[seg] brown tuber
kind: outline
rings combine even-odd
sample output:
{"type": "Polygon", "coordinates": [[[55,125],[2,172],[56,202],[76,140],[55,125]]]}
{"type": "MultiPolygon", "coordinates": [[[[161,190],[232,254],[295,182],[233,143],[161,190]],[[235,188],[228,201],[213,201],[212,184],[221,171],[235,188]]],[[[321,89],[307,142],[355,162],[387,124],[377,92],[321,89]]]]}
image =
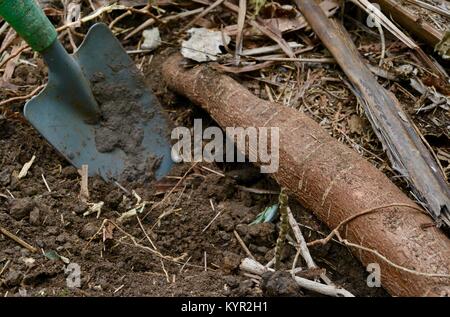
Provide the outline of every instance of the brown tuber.
{"type": "MultiPolygon", "coordinates": [[[[417,210],[417,205],[410,199],[383,174],[351,149],[335,140],[312,119],[294,109],[259,99],[238,83],[229,77],[218,73],[205,66],[198,66],[192,69],[183,69],[181,56],[176,55],[169,58],[163,66],[163,75],[170,88],[187,97],[207,111],[221,127],[280,127],[280,162],[278,171],[272,175],[282,187],[286,187],[304,206],[310,209],[325,223],[333,229],[346,219],[368,209],[394,204],[404,204],[403,206],[387,207],[356,218],[343,227],[340,231],[341,236],[349,241],[377,251],[394,263],[415,271],[446,275],[450,274],[450,241],[437,227],[423,226],[434,222],[426,213],[417,210]]],[[[390,294],[396,296],[435,296],[450,295],[450,279],[446,277],[430,277],[408,272],[395,268],[373,254],[355,248],[351,249],[364,265],[377,262],[381,268],[381,283],[390,294]]]]}

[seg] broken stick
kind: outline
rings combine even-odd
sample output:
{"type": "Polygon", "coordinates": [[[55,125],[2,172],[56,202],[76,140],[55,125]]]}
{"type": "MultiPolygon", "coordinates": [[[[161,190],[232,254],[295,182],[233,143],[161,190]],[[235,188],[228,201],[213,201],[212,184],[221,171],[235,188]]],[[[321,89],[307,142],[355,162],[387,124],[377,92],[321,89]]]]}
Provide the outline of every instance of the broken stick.
{"type": "Polygon", "coordinates": [[[318,268],[313,259],[312,258],[303,235],[298,224],[295,219],[290,208],[288,206],[287,210],[289,223],[291,227],[298,244],[301,254],[305,261],[309,270],[310,269],[318,268]]]}
{"type": "Polygon", "coordinates": [[[0,226],[0,233],[4,235],[17,243],[28,250],[33,253],[37,253],[38,251],[38,249],[34,247],[6,229],[0,226]]]}

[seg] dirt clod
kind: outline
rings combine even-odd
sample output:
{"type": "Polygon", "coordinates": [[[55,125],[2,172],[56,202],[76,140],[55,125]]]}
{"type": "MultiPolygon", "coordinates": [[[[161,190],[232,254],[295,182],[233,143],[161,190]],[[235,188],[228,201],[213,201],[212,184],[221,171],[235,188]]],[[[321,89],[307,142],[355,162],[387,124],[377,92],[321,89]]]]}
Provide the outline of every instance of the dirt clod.
{"type": "Polygon", "coordinates": [[[20,220],[30,215],[30,213],[36,205],[35,201],[31,198],[30,197],[26,197],[24,198],[20,198],[12,200],[10,204],[10,216],[17,220],[20,220]]]}
{"type": "Polygon", "coordinates": [[[223,265],[223,270],[226,272],[230,273],[232,272],[236,272],[241,262],[241,257],[238,255],[234,253],[230,252],[224,252],[223,265]]]}
{"type": "Polygon", "coordinates": [[[264,296],[275,297],[292,297],[301,295],[301,290],[299,285],[295,281],[290,274],[291,273],[280,271],[274,272],[267,272],[262,275],[262,282],[261,287],[263,291],[264,296]]]}
{"type": "Polygon", "coordinates": [[[62,176],[63,176],[68,179],[76,179],[79,175],[79,174],[76,168],[72,166],[67,166],[62,169],[62,176]]]}
{"type": "Polygon", "coordinates": [[[105,198],[105,203],[109,208],[113,209],[117,209],[122,200],[122,196],[119,192],[115,191],[111,191],[113,192],[108,193],[106,197],[105,198]]]}
{"type": "MultiPolygon", "coordinates": [[[[11,174],[13,169],[14,168],[10,166],[6,166],[5,168],[0,171],[0,185],[3,186],[8,186],[11,181],[11,174]]],[[[1,130],[1,126],[0,128],[1,130]]]]}
{"type": "Polygon", "coordinates": [[[23,278],[23,274],[21,272],[14,270],[10,270],[6,275],[3,281],[3,285],[8,288],[11,288],[19,285],[21,282],[23,278]]]}
{"type": "Polygon", "coordinates": [[[79,234],[80,237],[86,240],[88,240],[92,238],[95,235],[99,228],[95,223],[86,223],[82,228],[79,234]]]}
{"type": "Polygon", "coordinates": [[[275,225],[271,223],[265,222],[266,223],[261,223],[248,226],[248,236],[247,238],[251,239],[254,243],[260,246],[272,246],[276,238],[275,235],[275,225]]]}
{"type": "Polygon", "coordinates": [[[30,212],[29,219],[30,224],[36,226],[40,224],[40,210],[36,207],[30,212]]]}
{"type": "Polygon", "coordinates": [[[78,215],[82,215],[88,208],[88,206],[85,202],[79,201],[73,205],[71,209],[72,209],[74,213],[78,215]]]}

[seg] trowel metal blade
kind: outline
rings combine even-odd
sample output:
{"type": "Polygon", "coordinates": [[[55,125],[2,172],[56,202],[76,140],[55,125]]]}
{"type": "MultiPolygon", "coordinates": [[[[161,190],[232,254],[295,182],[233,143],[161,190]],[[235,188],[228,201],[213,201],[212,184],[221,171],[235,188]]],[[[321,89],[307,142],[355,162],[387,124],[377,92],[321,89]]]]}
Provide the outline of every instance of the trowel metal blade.
{"type": "MultiPolygon", "coordinates": [[[[112,152],[102,153],[97,150],[95,139],[95,125],[84,122],[74,106],[70,104],[52,81],[56,80],[49,73],[49,81],[46,88],[37,96],[33,98],[25,105],[24,114],[29,121],[43,136],[54,147],[73,165],[79,168],[84,164],[89,165],[89,175],[97,174],[108,181],[120,179],[126,165],[127,155],[120,149],[116,149],[112,152]]],[[[143,79],[134,63],[106,25],[100,23],[93,26],[89,31],[84,41],[73,57],[79,64],[85,77],[89,80],[93,79],[95,74],[102,73],[107,84],[118,85],[132,89],[143,84],[143,79]]],[[[161,159],[159,166],[154,170],[155,179],[159,179],[168,173],[172,164],[170,142],[168,138],[168,124],[158,100],[148,89],[144,89],[140,102],[145,111],[151,112],[155,115],[146,122],[137,122],[144,131],[144,137],[141,148],[143,157],[157,157],[161,159]]]]}

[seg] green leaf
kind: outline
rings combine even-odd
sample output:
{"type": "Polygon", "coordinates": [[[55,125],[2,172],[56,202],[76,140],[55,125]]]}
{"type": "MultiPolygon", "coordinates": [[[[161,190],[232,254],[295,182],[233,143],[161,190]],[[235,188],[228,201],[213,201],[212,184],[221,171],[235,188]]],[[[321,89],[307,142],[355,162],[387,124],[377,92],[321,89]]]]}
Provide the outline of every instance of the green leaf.
{"type": "Polygon", "coordinates": [[[56,251],[52,250],[45,253],[44,256],[53,261],[56,260],[61,260],[63,263],[68,264],[70,263],[70,260],[66,257],[59,255],[56,251]]]}
{"type": "Polygon", "coordinates": [[[47,252],[43,255],[46,257],[51,260],[59,260],[60,258],[60,257],[56,251],[52,250],[47,252]]]}
{"type": "Polygon", "coordinates": [[[256,218],[250,225],[252,225],[265,222],[271,222],[276,218],[278,210],[279,205],[278,203],[271,206],[266,207],[263,212],[260,213],[256,218]]]}

